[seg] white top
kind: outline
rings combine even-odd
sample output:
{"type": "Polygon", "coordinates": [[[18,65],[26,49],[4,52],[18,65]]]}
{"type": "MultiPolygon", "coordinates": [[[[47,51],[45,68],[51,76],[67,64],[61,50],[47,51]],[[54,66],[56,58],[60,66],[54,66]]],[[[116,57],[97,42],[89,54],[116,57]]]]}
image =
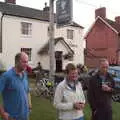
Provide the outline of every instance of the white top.
{"type": "Polygon", "coordinates": [[[73,90],[67,85],[66,80],[63,80],[57,87],[55,92],[54,101],[54,105],[58,111],[59,116],[58,114],[58,116],[60,120],[71,120],[76,119],[82,117],[83,117],[83,111],[81,110],[77,110],[73,108],[73,104],[76,102],[80,102],[85,103],[85,99],[81,85],[81,84],[79,81],[76,85],[76,89],[75,91],[73,90]]]}

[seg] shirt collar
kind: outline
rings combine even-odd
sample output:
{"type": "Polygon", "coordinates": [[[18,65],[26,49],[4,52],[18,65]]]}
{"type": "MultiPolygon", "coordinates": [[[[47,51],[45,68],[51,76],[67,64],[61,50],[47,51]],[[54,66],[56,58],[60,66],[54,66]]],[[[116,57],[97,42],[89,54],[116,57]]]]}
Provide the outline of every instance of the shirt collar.
{"type": "Polygon", "coordinates": [[[78,83],[78,79],[77,81],[69,82],[69,81],[66,76],[66,82],[67,88],[72,89],[70,90],[76,91],[76,86],[78,83]]]}

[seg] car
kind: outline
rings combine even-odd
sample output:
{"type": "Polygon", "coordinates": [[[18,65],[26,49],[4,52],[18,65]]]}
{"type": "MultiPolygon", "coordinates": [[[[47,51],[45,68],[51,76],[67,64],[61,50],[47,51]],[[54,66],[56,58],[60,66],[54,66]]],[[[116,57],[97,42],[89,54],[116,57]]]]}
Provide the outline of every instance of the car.
{"type": "Polygon", "coordinates": [[[110,66],[108,72],[111,73],[115,82],[115,89],[119,91],[120,91],[120,66],[110,66]]]}
{"type": "Polygon", "coordinates": [[[120,102],[120,66],[110,66],[108,72],[112,75],[115,82],[114,91],[114,93],[112,97],[113,101],[118,102],[120,102]]]}

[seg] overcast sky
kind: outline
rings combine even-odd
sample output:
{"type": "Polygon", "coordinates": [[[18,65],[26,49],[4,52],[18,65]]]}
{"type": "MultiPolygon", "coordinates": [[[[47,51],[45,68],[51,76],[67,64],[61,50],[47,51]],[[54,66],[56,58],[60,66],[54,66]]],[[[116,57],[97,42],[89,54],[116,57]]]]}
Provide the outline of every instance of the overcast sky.
{"type": "MultiPolygon", "coordinates": [[[[94,12],[96,8],[102,7],[106,7],[107,14],[107,18],[114,20],[115,15],[116,16],[120,16],[120,0],[72,0],[74,1],[73,4],[74,2],[73,11],[73,20],[78,23],[82,26],[86,28],[87,29],[94,21],[94,12]]],[[[49,0],[16,0],[16,3],[20,5],[26,6],[38,9],[40,9],[42,10],[43,6],[44,8],[44,3],[47,2],[49,6],[49,0]]],[[[0,0],[0,1],[4,1],[5,0],[0,0]]]]}

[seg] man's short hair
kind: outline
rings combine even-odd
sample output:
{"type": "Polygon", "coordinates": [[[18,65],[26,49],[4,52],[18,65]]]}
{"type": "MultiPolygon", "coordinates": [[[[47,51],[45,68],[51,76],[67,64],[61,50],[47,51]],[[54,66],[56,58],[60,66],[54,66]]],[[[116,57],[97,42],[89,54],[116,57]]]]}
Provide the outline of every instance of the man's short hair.
{"type": "Polygon", "coordinates": [[[15,56],[15,65],[18,61],[19,63],[19,61],[21,57],[21,53],[17,53],[15,56]]]}
{"type": "Polygon", "coordinates": [[[69,63],[66,65],[66,69],[65,70],[67,74],[72,70],[76,70],[77,69],[75,65],[73,63],[69,63]]]}

